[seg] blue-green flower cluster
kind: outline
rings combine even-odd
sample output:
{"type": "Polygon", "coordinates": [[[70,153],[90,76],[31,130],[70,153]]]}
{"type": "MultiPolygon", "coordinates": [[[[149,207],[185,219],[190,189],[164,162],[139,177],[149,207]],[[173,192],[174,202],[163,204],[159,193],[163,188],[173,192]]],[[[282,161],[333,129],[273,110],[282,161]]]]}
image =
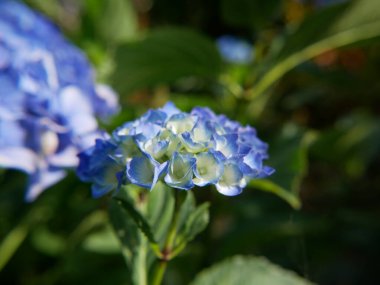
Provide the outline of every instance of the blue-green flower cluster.
{"type": "Polygon", "coordinates": [[[98,118],[107,118],[118,110],[119,106],[116,94],[108,86],[95,83],[93,70],[84,53],[67,41],[57,28],[44,16],[30,9],[19,1],[7,0],[0,0],[0,168],[10,168],[24,171],[28,176],[28,184],[26,197],[28,201],[34,200],[40,193],[65,177],[67,168],[77,167],[79,161],[76,154],[92,145],[96,137],[102,137],[98,127],[98,118]]]}
{"type": "Polygon", "coordinates": [[[202,186],[213,184],[220,193],[230,196],[240,194],[250,179],[266,177],[274,172],[272,168],[263,165],[263,160],[267,158],[267,145],[257,137],[255,129],[249,126],[242,127],[238,122],[229,120],[226,116],[214,114],[210,109],[197,107],[189,113],[180,112],[172,103],[167,103],[164,107],[156,110],[150,110],[139,119],[125,124],[114,131],[110,138],[103,140],[97,140],[96,145],[80,154],[80,164],[78,168],[78,175],[82,180],[93,183],[92,190],[94,197],[99,197],[123,184],[131,183],[151,190],[160,179],[170,187],[187,190],[197,186],[202,186]]]}

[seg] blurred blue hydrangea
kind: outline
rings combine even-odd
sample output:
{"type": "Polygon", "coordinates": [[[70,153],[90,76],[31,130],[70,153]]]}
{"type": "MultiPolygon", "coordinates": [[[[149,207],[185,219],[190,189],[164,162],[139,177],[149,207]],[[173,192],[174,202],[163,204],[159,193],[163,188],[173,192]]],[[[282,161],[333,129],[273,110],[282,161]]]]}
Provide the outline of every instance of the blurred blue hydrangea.
{"type": "Polygon", "coordinates": [[[328,6],[341,3],[347,2],[349,0],[298,0],[298,2],[305,4],[312,4],[316,6],[317,7],[321,7],[328,6]]]}
{"type": "Polygon", "coordinates": [[[112,90],[104,85],[94,85],[94,76],[91,66],[83,53],[68,42],[54,25],[41,15],[31,10],[19,2],[15,1],[1,0],[0,5],[0,161],[0,167],[18,169],[25,172],[29,175],[29,184],[26,199],[32,200],[48,187],[62,179],[65,175],[64,169],[68,167],[76,167],[78,163],[77,153],[93,144],[95,139],[100,136],[96,116],[106,118],[117,111],[118,107],[117,98],[112,90]]]}
{"type": "Polygon", "coordinates": [[[263,165],[263,160],[267,158],[267,144],[263,142],[257,137],[255,129],[249,126],[242,127],[238,122],[229,120],[226,116],[214,114],[210,109],[197,107],[189,113],[180,112],[172,103],[167,103],[164,107],[156,110],[150,110],[139,119],[127,123],[115,130],[110,138],[97,140],[95,145],[80,154],[80,162],[77,172],[79,177],[84,181],[93,183],[92,192],[94,197],[102,196],[112,190],[117,189],[120,185],[130,183],[149,189],[153,189],[158,180],[162,180],[170,187],[187,190],[197,186],[201,187],[210,184],[214,184],[219,192],[225,195],[232,196],[240,193],[250,179],[267,177],[275,171],[271,168],[263,165]]]}
{"type": "Polygon", "coordinates": [[[223,59],[230,63],[243,64],[247,64],[253,61],[254,57],[254,49],[252,45],[246,41],[232,36],[225,35],[218,38],[217,41],[217,46],[221,55],[223,59]]]}
{"type": "Polygon", "coordinates": [[[316,6],[320,7],[332,5],[341,3],[346,2],[348,1],[346,0],[316,0],[315,3],[316,6]]]}

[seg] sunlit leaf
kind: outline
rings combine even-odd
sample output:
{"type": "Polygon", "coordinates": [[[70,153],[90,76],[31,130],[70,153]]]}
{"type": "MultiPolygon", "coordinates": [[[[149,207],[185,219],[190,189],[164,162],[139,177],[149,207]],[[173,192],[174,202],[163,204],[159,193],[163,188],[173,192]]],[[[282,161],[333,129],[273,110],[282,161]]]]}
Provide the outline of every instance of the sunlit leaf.
{"type": "Polygon", "coordinates": [[[115,64],[116,62],[116,69],[113,77],[115,86],[122,93],[128,93],[135,90],[156,86],[160,84],[172,83],[179,79],[190,77],[201,78],[211,80],[215,79],[219,73],[221,68],[221,60],[218,52],[214,44],[205,37],[191,30],[182,28],[162,28],[151,31],[144,39],[122,45],[117,50],[115,64]]]}
{"type": "Polygon", "coordinates": [[[258,257],[249,257],[237,256],[230,259],[223,261],[200,273],[190,285],[270,285],[310,285],[311,283],[292,272],[281,268],[278,266],[271,263],[266,259],[258,257]]]}

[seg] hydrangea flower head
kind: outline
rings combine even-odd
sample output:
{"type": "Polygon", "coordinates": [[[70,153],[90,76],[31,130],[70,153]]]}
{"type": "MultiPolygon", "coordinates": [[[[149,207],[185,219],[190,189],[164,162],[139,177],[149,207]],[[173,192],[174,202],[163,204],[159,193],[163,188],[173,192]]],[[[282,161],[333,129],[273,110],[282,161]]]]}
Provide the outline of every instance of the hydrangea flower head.
{"type": "Polygon", "coordinates": [[[114,131],[109,139],[98,139],[96,144],[79,155],[80,161],[77,173],[82,180],[92,183],[93,197],[99,197],[117,188],[123,184],[131,183],[151,190],[159,180],[174,188],[188,190],[196,186],[200,187],[213,184],[220,193],[230,196],[240,194],[250,179],[267,177],[275,171],[271,168],[262,164],[267,157],[267,144],[261,141],[257,136],[254,128],[247,126],[243,127],[237,122],[230,120],[225,115],[217,115],[207,108],[196,107],[189,113],[182,112],[169,102],[162,108],[155,110],[150,110],[137,120],[126,123],[114,131]]]}
{"type": "Polygon", "coordinates": [[[223,59],[230,63],[241,64],[246,64],[252,62],[254,58],[254,49],[252,45],[246,41],[233,36],[225,35],[217,38],[217,46],[221,55],[223,59]]]}
{"type": "Polygon", "coordinates": [[[26,200],[32,200],[40,194],[44,189],[57,182],[65,176],[65,167],[76,167],[78,163],[77,153],[92,144],[95,138],[99,136],[97,117],[106,118],[117,111],[118,107],[117,98],[112,90],[108,86],[95,84],[93,71],[84,54],[65,39],[56,27],[45,18],[17,1],[4,0],[0,2],[0,161],[0,167],[19,169],[29,174],[29,184],[26,200]]]}

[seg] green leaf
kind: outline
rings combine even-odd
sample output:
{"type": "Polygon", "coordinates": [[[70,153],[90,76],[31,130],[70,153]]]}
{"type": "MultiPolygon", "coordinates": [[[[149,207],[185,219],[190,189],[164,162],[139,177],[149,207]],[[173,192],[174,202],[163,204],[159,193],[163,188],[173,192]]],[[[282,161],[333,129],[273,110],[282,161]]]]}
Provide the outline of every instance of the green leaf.
{"type": "Polygon", "coordinates": [[[298,196],[292,192],[271,181],[267,179],[258,179],[254,180],[251,180],[249,183],[250,186],[258,189],[260,190],[272,193],[276,195],[288,203],[295,209],[300,209],[301,205],[301,202],[298,196]]]}
{"type": "Polygon", "coordinates": [[[375,38],[380,37],[380,15],[379,2],[376,0],[357,0],[338,5],[334,5],[325,9],[318,10],[315,14],[306,18],[296,31],[285,39],[283,46],[264,63],[257,80],[248,96],[250,99],[263,94],[286,73],[298,65],[318,55],[330,50],[375,38]]]}
{"type": "Polygon", "coordinates": [[[152,229],[145,217],[146,207],[146,198],[143,194],[146,192],[141,192],[141,189],[133,187],[127,187],[121,189],[116,197],[111,200],[110,209],[111,221],[115,229],[117,235],[121,241],[123,246],[123,253],[127,263],[130,272],[129,277],[131,278],[132,284],[141,285],[147,285],[148,260],[149,248],[157,252],[159,249],[152,232],[152,229]],[[137,209],[137,205],[142,207],[137,209]]]}
{"type": "Polygon", "coordinates": [[[187,242],[191,241],[198,234],[204,230],[207,226],[209,222],[209,208],[210,204],[206,202],[197,207],[193,213],[191,213],[185,226],[185,234],[187,242]]]}
{"type": "Polygon", "coordinates": [[[181,233],[182,232],[184,231],[186,226],[186,222],[188,221],[190,216],[194,213],[196,206],[194,195],[192,191],[188,191],[187,190],[185,199],[182,204],[179,210],[179,214],[177,224],[177,232],[181,233]]]}
{"type": "Polygon", "coordinates": [[[38,250],[48,255],[52,256],[56,256],[64,252],[66,248],[66,242],[65,238],[54,233],[50,231],[47,227],[41,226],[36,229],[33,232],[32,236],[31,236],[33,244],[38,250]]]}
{"type": "Polygon", "coordinates": [[[149,194],[148,197],[147,214],[147,218],[158,241],[162,246],[171,223],[174,210],[174,199],[173,192],[171,188],[166,187],[164,183],[159,182],[149,194]]]}
{"type": "Polygon", "coordinates": [[[233,258],[223,261],[200,273],[190,285],[270,285],[310,285],[313,284],[290,271],[283,269],[278,266],[273,264],[264,258],[258,257],[251,257],[235,256],[233,258]]]}
{"type": "Polygon", "coordinates": [[[311,151],[314,157],[333,165],[346,170],[347,174],[354,178],[362,177],[371,163],[377,158],[380,152],[380,145],[377,143],[380,139],[380,120],[377,118],[368,114],[360,112],[354,112],[336,122],[332,128],[328,129],[321,133],[317,140],[313,145],[311,151]]]}
{"type": "Polygon", "coordinates": [[[220,71],[222,63],[218,52],[214,44],[205,37],[191,30],[183,28],[162,28],[151,31],[144,39],[138,41],[125,44],[121,46],[117,49],[115,62],[116,64],[115,72],[113,76],[115,85],[120,93],[129,93],[136,90],[174,82],[182,78],[193,77],[210,80],[215,79],[218,75],[220,71]]]}
{"type": "Polygon", "coordinates": [[[105,226],[102,230],[94,232],[88,236],[83,242],[83,248],[89,251],[104,254],[112,254],[119,253],[121,247],[116,235],[111,226],[105,226]]]}
{"type": "Polygon", "coordinates": [[[137,17],[131,0],[108,0],[106,1],[102,1],[103,6],[101,17],[97,18],[97,23],[100,33],[104,39],[110,42],[118,44],[124,42],[133,38],[136,36],[137,28],[138,28],[137,17]]]}
{"type": "Polygon", "coordinates": [[[274,193],[287,202],[294,208],[298,210],[301,206],[301,203],[299,199],[299,191],[302,180],[307,173],[308,165],[308,150],[312,142],[315,140],[316,136],[314,132],[303,132],[292,125],[286,125],[279,137],[271,144],[270,153],[271,158],[268,164],[276,169],[276,172],[268,179],[251,180],[249,185],[263,191],[274,193]]]}
{"type": "Polygon", "coordinates": [[[114,229],[116,236],[119,238],[123,255],[130,269],[133,262],[133,251],[138,247],[140,243],[139,234],[139,230],[133,219],[130,216],[118,203],[115,199],[111,199],[109,205],[109,211],[110,221],[114,229]]]}
{"type": "Polygon", "coordinates": [[[146,219],[135,207],[132,201],[129,200],[123,197],[121,197],[115,196],[114,198],[117,202],[117,204],[125,210],[130,216],[134,221],[138,228],[141,230],[151,243],[157,243],[153,233],[150,225],[146,219]]]}

